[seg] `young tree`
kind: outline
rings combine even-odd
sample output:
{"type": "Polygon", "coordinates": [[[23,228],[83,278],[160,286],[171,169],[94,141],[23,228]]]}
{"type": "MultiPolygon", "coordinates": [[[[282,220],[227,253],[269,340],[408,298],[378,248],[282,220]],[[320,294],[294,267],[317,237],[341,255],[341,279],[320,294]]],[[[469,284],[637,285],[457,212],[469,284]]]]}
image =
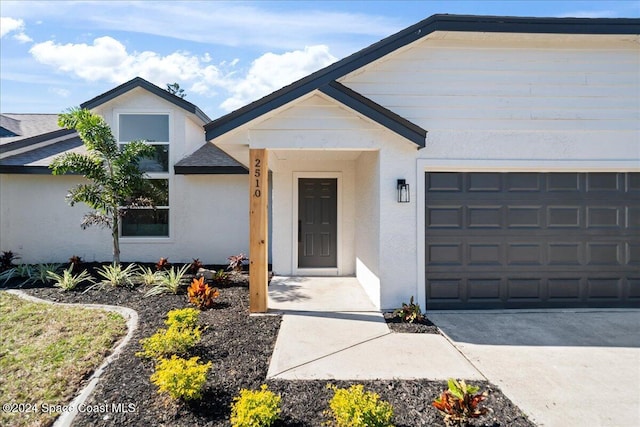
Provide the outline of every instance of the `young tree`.
{"type": "Polygon", "coordinates": [[[50,167],[54,175],[64,174],[69,172],[82,175],[89,182],[80,184],[69,190],[67,201],[72,206],[81,201],[95,210],[86,214],[81,225],[82,229],[95,225],[111,229],[113,244],[113,263],[120,263],[119,230],[119,223],[121,216],[125,215],[128,209],[138,206],[153,206],[153,189],[138,166],[140,158],[153,156],[154,148],[141,141],[130,142],[120,148],[109,127],[102,117],[85,109],[74,108],[58,116],[58,125],[68,129],[75,129],[87,150],[88,154],[66,153],[55,158],[50,167]]]}
{"type": "Polygon", "coordinates": [[[185,93],[184,89],[180,88],[179,84],[176,82],[172,83],[174,84],[167,84],[167,88],[166,90],[170,93],[182,98],[186,97],[186,93],[185,93]]]}

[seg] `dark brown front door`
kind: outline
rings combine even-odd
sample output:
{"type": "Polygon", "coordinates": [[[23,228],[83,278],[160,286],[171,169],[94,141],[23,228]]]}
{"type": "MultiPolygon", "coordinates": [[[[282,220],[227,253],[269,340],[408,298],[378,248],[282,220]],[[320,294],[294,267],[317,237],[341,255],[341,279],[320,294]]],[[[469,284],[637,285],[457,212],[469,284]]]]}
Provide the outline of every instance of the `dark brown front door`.
{"type": "Polygon", "coordinates": [[[300,178],[298,184],[299,215],[298,228],[298,268],[337,268],[337,178],[300,178]]]}

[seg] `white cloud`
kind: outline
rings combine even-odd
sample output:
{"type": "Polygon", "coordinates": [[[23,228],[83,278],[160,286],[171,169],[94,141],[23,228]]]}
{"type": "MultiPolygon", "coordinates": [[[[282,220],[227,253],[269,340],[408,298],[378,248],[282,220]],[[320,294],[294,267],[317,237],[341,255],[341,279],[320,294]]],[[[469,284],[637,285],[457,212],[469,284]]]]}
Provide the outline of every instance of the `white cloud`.
{"type": "Polygon", "coordinates": [[[52,41],[35,44],[29,51],[38,62],[51,66],[62,72],[69,73],[88,81],[105,81],[120,84],[138,75],[163,87],[167,82],[203,80],[214,84],[223,77],[215,65],[205,65],[201,58],[185,52],[176,52],[163,56],[151,51],[129,53],[124,45],[114,38],[106,36],[96,38],[91,45],[85,44],[58,44],[52,41]]]}
{"type": "Polygon", "coordinates": [[[25,25],[23,19],[16,19],[8,17],[0,17],[0,38],[4,38],[7,34],[14,33],[13,38],[22,43],[30,42],[33,41],[29,36],[24,33],[25,25]]]}
{"type": "Polygon", "coordinates": [[[212,65],[210,55],[199,56],[179,51],[164,56],[152,51],[128,52],[126,47],[119,41],[109,36],[96,38],[92,44],[78,43],[60,44],[50,41],[34,44],[29,51],[37,62],[54,68],[60,72],[73,75],[89,82],[103,81],[119,84],[138,76],[146,79],[163,88],[166,83],[179,82],[185,86],[190,84],[190,91],[197,94],[212,97],[222,92],[230,96],[219,106],[228,112],[261,97],[317,70],[337,60],[325,45],[311,46],[281,54],[267,53],[254,60],[247,71],[238,70],[239,59],[212,65]]]}
{"type": "Polygon", "coordinates": [[[0,37],[3,37],[13,31],[20,30],[24,30],[24,21],[20,19],[15,19],[8,17],[0,17],[0,37]]]}
{"type": "Polygon", "coordinates": [[[272,53],[266,53],[253,62],[246,76],[238,80],[230,89],[232,96],[221,104],[221,108],[227,111],[231,111],[272,92],[330,64],[336,60],[325,45],[309,46],[302,50],[289,52],[279,55],[272,53]]]}

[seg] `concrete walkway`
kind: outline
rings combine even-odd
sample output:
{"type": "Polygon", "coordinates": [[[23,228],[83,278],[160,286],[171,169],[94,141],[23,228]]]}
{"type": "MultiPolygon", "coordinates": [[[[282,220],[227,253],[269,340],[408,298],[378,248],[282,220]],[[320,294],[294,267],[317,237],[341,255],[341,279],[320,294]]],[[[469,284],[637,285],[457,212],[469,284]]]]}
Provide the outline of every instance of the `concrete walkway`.
{"type": "Polygon", "coordinates": [[[430,334],[395,334],[390,331],[381,314],[370,301],[355,278],[302,278],[274,277],[269,287],[269,311],[283,313],[283,318],[267,377],[281,379],[331,379],[354,380],[377,379],[411,379],[424,378],[436,380],[445,380],[450,377],[479,380],[484,378],[443,336],[430,334]]]}
{"type": "Polygon", "coordinates": [[[608,427],[639,425],[640,411],[640,310],[624,310],[592,310],[496,311],[429,312],[429,317],[451,340],[454,345],[494,384],[536,423],[541,426],[575,426],[608,427]]]}

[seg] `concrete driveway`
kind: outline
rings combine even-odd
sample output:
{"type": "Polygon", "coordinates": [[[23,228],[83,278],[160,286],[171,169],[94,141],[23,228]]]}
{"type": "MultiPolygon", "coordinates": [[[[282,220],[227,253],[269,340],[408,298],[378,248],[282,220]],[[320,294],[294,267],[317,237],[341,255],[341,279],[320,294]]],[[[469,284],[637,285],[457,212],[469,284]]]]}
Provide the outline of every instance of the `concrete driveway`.
{"type": "Polygon", "coordinates": [[[579,310],[517,311],[429,311],[428,317],[440,327],[460,352],[491,382],[495,384],[539,426],[619,426],[636,425],[640,419],[640,310],[579,310]]]}

